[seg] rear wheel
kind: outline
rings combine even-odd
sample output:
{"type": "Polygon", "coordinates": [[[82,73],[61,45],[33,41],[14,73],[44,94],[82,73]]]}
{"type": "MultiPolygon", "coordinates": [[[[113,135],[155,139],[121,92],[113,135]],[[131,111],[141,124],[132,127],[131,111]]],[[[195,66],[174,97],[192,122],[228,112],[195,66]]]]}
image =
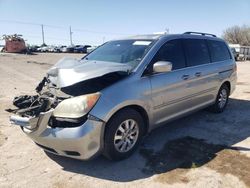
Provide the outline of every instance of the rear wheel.
{"type": "Polygon", "coordinates": [[[126,158],[132,154],[135,150],[139,143],[142,137],[144,130],[144,125],[143,120],[140,114],[136,110],[132,109],[125,109],[120,111],[112,117],[112,119],[107,123],[105,132],[104,145],[104,155],[108,158],[112,160],[121,160],[126,158]]]}
{"type": "Polygon", "coordinates": [[[217,96],[215,103],[209,108],[209,110],[215,113],[219,113],[223,112],[227,105],[230,91],[229,90],[228,86],[225,84],[223,84],[220,89],[217,96]]]}

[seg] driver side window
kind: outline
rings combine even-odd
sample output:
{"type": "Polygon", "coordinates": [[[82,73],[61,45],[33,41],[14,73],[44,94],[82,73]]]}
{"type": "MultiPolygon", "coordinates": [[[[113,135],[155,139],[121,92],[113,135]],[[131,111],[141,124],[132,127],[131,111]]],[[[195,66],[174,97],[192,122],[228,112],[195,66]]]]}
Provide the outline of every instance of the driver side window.
{"type": "Polygon", "coordinates": [[[165,43],[158,51],[153,59],[153,63],[160,61],[168,61],[172,63],[172,70],[175,70],[183,68],[186,66],[185,63],[185,58],[182,46],[182,43],[180,39],[175,39],[165,43]]]}

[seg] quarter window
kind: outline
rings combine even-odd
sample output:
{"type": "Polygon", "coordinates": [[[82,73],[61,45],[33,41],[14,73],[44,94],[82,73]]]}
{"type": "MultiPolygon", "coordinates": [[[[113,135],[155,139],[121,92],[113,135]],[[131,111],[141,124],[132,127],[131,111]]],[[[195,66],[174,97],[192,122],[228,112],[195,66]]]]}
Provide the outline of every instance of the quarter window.
{"type": "Polygon", "coordinates": [[[227,47],[225,43],[220,41],[218,41],[208,40],[208,46],[211,54],[211,58],[212,62],[221,61],[231,59],[231,56],[227,47]]]}
{"type": "Polygon", "coordinates": [[[210,58],[207,46],[206,41],[201,39],[184,39],[184,46],[186,54],[187,60],[187,65],[190,66],[195,66],[199,65],[206,64],[210,63],[210,58]]]}
{"type": "Polygon", "coordinates": [[[177,39],[169,41],[162,46],[155,56],[153,60],[154,63],[158,61],[168,61],[172,63],[173,67],[172,69],[174,70],[182,68],[186,67],[185,66],[185,58],[182,46],[181,40],[177,39]]]}

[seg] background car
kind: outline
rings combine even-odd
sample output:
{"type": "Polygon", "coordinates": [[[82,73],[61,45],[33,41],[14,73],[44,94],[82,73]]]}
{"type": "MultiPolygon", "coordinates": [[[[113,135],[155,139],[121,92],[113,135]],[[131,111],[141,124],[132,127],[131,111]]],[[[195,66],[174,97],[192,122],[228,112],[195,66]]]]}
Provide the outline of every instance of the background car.
{"type": "Polygon", "coordinates": [[[230,48],[230,49],[233,55],[235,60],[237,60],[238,53],[237,53],[235,48],[233,47],[230,48]]]}
{"type": "Polygon", "coordinates": [[[76,45],[74,49],[74,52],[77,53],[87,53],[87,48],[92,47],[89,45],[76,45]]]}
{"type": "Polygon", "coordinates": [[[97,46],[90,46],[92,47],[87,47],[87,53],[89,53],[93,51],[93,50],[97,48],[97,46]]]}
{"type": "Polygon", "coordinates": [[[47,46],[43,46],[37,49],[39,53],[40,52],[48,52],[49,51],[49,47],[47,46]]]}
{"type": "Polygon", "coordinates": [[[66,53],[73,53],[74,52],[74,48],[76,47],[73,46],[70,46],[66,47],[66,53]]]}
{"type": "Polygon", "coordinates": [[[35,45],[31,45],[27,47],[29,52],[38,52],[38,50],[39,46],[35,45]]]}

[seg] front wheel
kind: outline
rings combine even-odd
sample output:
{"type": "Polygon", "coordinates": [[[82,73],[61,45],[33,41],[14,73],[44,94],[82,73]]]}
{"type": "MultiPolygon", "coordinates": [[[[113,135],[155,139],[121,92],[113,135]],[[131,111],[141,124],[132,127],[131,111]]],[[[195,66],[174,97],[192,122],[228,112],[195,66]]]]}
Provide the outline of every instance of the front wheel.
{"type": "Polygon", "coordinates": [[[140,114],[136,110],[132,109],[124,109],[115,114],[107,124],[106,126],[104,142],[104,155],[108,158],[112,160],[121,160],[126,158],[132,154],[135,150],[139,143],[143,135],[144,131],[144,125],[143,120],[140,114]]]}
{"type": "Polygon", "coordinates": [[[230,91],[227,85],[225,84],[223,85],[222,85],[219,91],[215,102],[209,109],[211,111],[215,113],[220,113],[224,111],[227,105],[230,91]]]}

